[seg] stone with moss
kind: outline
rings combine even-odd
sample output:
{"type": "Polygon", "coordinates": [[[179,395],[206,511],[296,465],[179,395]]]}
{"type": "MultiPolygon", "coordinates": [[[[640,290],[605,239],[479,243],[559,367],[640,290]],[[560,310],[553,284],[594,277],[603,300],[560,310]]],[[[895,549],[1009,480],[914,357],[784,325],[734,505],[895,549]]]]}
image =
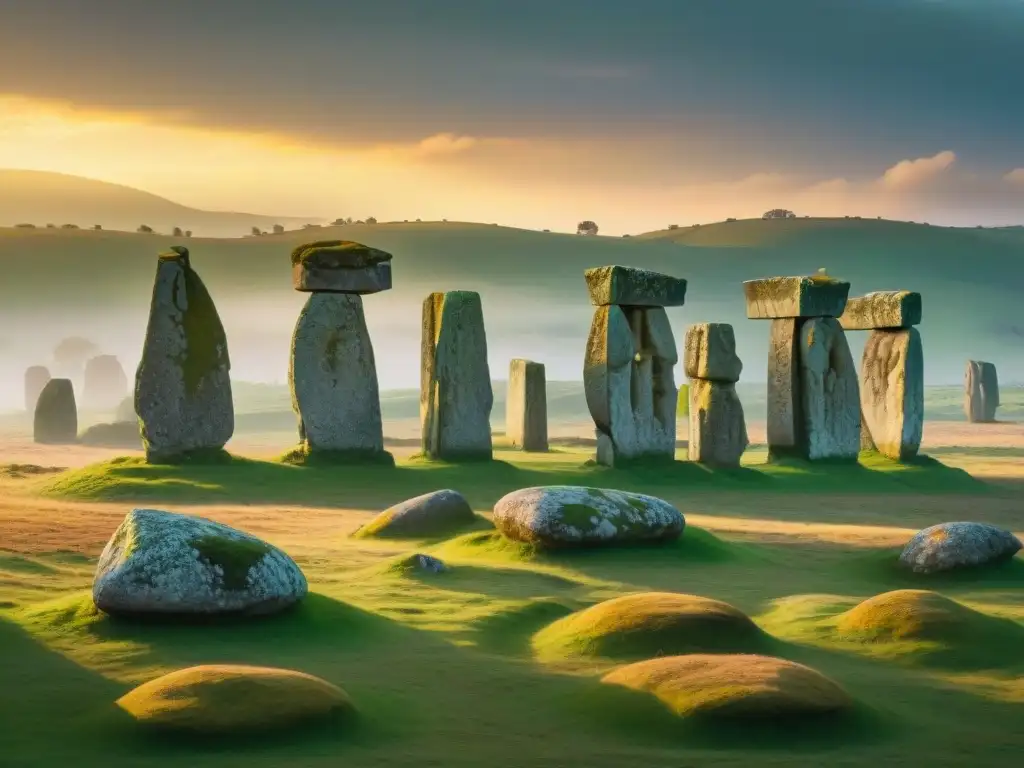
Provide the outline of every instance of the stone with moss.
{"type": "Polygon", "coordinates": [[[802,421],[797,449],[801,457],[810,460],[842,460],[855,462],[859,455],[861,443],[861,411],[858,376],[844,332],[836,319],[828,317],[805,320],[800,328],[800,367],[799,390],[802,421]]]}
{"type": "Polygon", "coordinates": [[[325,292],[364,295],[388,290],[392,287],[391,254],[353,241],[334,240],[315,242],[298,246],[292,251],[291,258],[294,289],[303,292],[325,292]]]}
{"type": "Polygon", "coordinates": [[[493,520],[496,527],[507,539],[553,549],[573,547],[588,547],[656,542],[676,539],[682,534],[685,524],[684,516],[667,501],[648,495],[617,490],[572,486],[544,486],[517,490],[501,498],[493,508],[493,520]]]}
{"type": "Polygon", "coordinates": [[[43,388],[37,400],[34,411],[33,430],[34,442],[42,444],[71,444],[77,442],[78,415],[73,385],[69,379],[58,378],[49,380],[43,388]]]}
{"type": "Polygon", "coordinates": [[[487,342],[480,294],[471,291],[434,292],[424,300],[421,335],[421,378],[420,395],[421,451],[424,458],[459,461],[492,459],[493,449],[490,421],[493,398],[487,355],[487,342]]]}
{"type": "Polygon", "coordinates": [[[688,410],[689,422],[688,459],[714,467],[739,467],[742,456],[749,443],[742,404],[736,392],[735,384],[703,379],[692,379],[689,388],[690,401],[688,410]]]}
{"type": "Polygon", "coordinates": [[[234,417],[227,338],[214,302],[199,276],[192,267],[188,249],[176,247],[159,256],[147,330],[135,383],[135,409],[140,421],[147,459],[151,463],[169,462],[183,454],[201,455],[205,450],[221,451],[234,432],[234,417]]]}
{"type": "Polygon", "coordinates": [[[131,615],[201,615],[266,614],[280,611],[301,600],[308,591],[306,579],[294,561],[283,551],[249,534],[207,519],[152,509],[134,509],[126,516],[102,552],[93,583],[93,596],[96,606],[107,613],[131,615]]]}
{"type": "Polygon", "coordinates": [[[616,305],[642,307],[676,307],[684,305],[687,283],[685,279],[639,268],[616,265],[610,265],[585,270],[585,278],[591,302],[596,306],[616,305]]]}
{"type": "Polygon", "coordinates": [[[924,574],[976,568],[1003,562],[1012,558],[1022,549],[1022,542],[1010,531],[990,524],[975,522],[948,522],[927,528],[914,535],[904,548],[899,558],[899,564],[915,573],[924,574]]]}
{"type": "Polygon", "coordinates": [[[735,334],[732,325],[723,323],[700,323],[688,326],[684,346],[684,365],[685,373],[689,378],[730,383],[738,382],[742,370],[742,363],[736,352],[735,334]]]}
{"type": "Polygon", "coordinates": [[[748,319],[760,319],[827,317],[837,318],[843,314],[848,300],[850,284],[827,276],[774,277],[743,282],[748,319]]]}
{"type": "Polygon", "coordinates": [[[354,535],[358,538],[385,537],[406,538],[425,538],[449,534],[474,523],[478,519],[463,494],[451,489],[435,491],[405,500],[383,511],[356,531],[354,535]]]}
{"type": "Polygon", "coordinates": [[[995,365],[989,362],[971,360],[967,362],[965,377],[965,391],[964,408],[968,421],[974,423],[990,423],[996,421],[996,412],[1000,402],[999,388],[997,372],[995,365]]]}
{"type": "Polygon", "coordinates": [[[920,293],[908,291],[885,291],[869,293],[861,297],[849,299],[843,313],[839,318],[841,326],[846,330],[903,329],[919,325],[922,319],[922,298],[920,293]]]}
{"type": "Polygon", "coordinates": [[[902,330],[875,330],[871,332],[864,347],[860,375],[860,395],[862,426],[861,448],[872,448],[888,458],[898,461],[909,461],[918,455],[923,435],[924,417],[924,361],[920,335],[916,329],[909,328],[902,330]]]}
{"type": "Polygon", "coordinates": [[[300,313],[293,335],[288,376],[293,408],[298,419],[300,440],[310,455],[320,452],[331,452],[339,456],[346,453],[371,455],[384,453],[381,411],[374,351],[366,324],[361,296],[335,293],[312,293],[300,313]]]}

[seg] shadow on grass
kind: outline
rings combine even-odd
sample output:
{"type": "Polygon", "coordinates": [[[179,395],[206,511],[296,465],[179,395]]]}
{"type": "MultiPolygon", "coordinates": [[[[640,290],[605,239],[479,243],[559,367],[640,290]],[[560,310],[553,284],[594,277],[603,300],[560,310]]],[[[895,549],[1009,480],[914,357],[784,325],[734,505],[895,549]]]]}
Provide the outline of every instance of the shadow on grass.
{"type": "Polygon", "coordinates": [[[901,566],[898,560],[903,548],[878,549],[867,553],[850,554],[843,566],[864,583],[882,586],[889,590],[898,589],[953,590],[957,588],[989,588],[993,589],[1024,588],[1024,560],[1019,556],[985,566],[928,574],[917,574],[901,566]]]}

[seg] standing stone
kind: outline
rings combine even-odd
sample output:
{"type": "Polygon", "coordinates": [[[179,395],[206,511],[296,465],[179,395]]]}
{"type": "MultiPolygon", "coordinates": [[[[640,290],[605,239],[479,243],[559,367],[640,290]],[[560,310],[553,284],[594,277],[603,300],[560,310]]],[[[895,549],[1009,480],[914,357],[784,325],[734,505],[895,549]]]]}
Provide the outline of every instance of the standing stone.
{"type": "Polygon", "coordinates": [[[596,426],[598,463],[613,467],[617,461],[649,457],[674,458],[677,399],[672,367],[679,361],[674,339],[664,308],[658,307],[624,307],[607,305],[596,308],[588,340],[584,366],[584,384],[587,403],[596,426]]]}
{"type": "Polygon", "coordinates": [[[742,370],[742,363],[736,353],[735,335],[731,324],[703,323],[690,326],[685,337],[685,371],[690,380],[688,409],[689,419],[688,455],[690,460],[715,466],[737,467],[749,442],[742,405],[734,388],[742,370]]]}
{"type": "Polygon", "coordinates": [[[861,444],[860,429],[861,420],[858,377],[844,332],[835,317],[807,319],[800,328],[800,382],[804,442],[801,447],[805,458],[812,460],[833,459],[857,460],[861,444]]]}
{"type": "Polygon", "coordinates": [[[117,407],[128,391],[128,381],[124,369],[115,355],[101,355],[90,359],[86,364],[84,373],[83,402],[86,407],[98,410],[109,410],[117,407]]]}
{"type": "Polygon", "coordinates": [[[924,414],[924,371],[923,352],[920,335],[915,328],[900,330],[875,330],[869,335],[862,358],[860,382],[860,394],[862,418],[862,449],[869,445],[882,454],[897,461],[906,461],[918,455],[923,434],[924,414]]]}
{"type": "Polygon", "coordinates": [[[25,410],[30,413],[34,413],[38,399],[43,389],[51,379],[50,371],[45,366],[32,366],[26,369],[24,379],[24,396],[25,410]]]}
{"type": "Polygon", "coordinates": [[[521,359],[513,359],[511,363],[506,401],[506,434],[513,447],[520,448],[525,451],[548,451],[545,368],[543,364],[521,359]]]}
{"type": "Polygon", "coordinates": [[[40,394],[34,410],[34,442],[44,444],[69,444],[77,441],[77,407],[72,382],[68,379],[50,379],[40,394]]]}
{"type": "Polygon", "coordinates": [[[370,458],[384,454],[382,421],[374,352],[365,321],[361,295],[315,291],[309,297],[299,316],[292,340],[289,377],[293,408],[298,418],[299,432],[305,448],[311,452],[322,451],[345,452],[370,458]]]}
{"type": "Polygon", "coordinates": [[[799,349],[798,345],[800,322],[799,318],[782,318],[771,321],[768,366],[767,401],[767,439],[771,457],[803,454],[803,419],[799,383],[799,349]]]}
{"type": "Polygon", "coordinates": [[[965,382],[965,412],[969,421],[973,423],[989,423],[995,421],[996,411],[999,405],[999,392],[997,372],[994,364],[980,361],[968,361],[966,369],[965,382]]]}
{"type": "Polygon", "coordinates": [[[493,399],[487,356],[487,346],[481,300],[478,292],[454,291],[445,293],[434,292],[423,303],[420,409],[422,434],[421,445],[424,456],[435,459],[492,459],[492,443],[490,421],[493,399]]]}
{"type": "Polygon", "coordinates": [[[135,398],[147,459],[151,463],[197,456],[196,452],[221,451],[233,434],[234,418],[226,335],[214,303],[200,277],[191,267],[188,249],[175,247],[159,257],[146,336],[136,377],[135,398]]]}

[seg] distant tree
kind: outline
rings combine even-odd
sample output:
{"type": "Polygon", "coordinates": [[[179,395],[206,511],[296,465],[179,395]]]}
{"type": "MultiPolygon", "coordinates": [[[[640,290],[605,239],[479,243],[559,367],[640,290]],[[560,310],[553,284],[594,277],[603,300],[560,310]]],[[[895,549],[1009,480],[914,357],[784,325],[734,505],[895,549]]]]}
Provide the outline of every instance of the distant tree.
{"type": "Polygon", "coordinates": [[[597,235],[599,230],[598,225],[593,221],[585,220],[578,223],[577,228],[577,234],[580,235],[592,236],[597,235]]]}
{"type": "Polygon", "coordinates": [[[76,376],[84,367],[86,360],[98,353],[100,349],[95,343],[84,337],[73,336],[62,339],[55,347],[52,354],[55,362],[63,371],[76,376]]]}
{"type": "Polygon", "coordinates": [[[543,232],[548,233],[550,233],[550,229],[543,229],[543,232]]]}
{"type": "Polygon", "coordinates": [[[182,237],[183,235],[183,231],[179,226],[178,228],[177,226],[173,228],[172,235],[174,237],[182,237]]]}
{"type": "Polygon", "coordinates": [[[137,233],[146,233],[150,234],[154,232],[153,228],[147,225],[143,224],[137,228],[137,233]]]}
{"type": "Polygon", "coordinates": [[[421,222],[421,220],[422,219],[418,218],[414,221],[419,222],[421,222]]]}
{"type": "Polygon", "coordinates": [[[190,230],[186,230],[184,234],[185,237],[187,238],[191,238],[192,236],[192,231],[190,230]]]}
{"type": "Polygon", "coordinates": [[[447,223],[448,220],[445,218],[443,218],[442,221],[443,223],[447,223]]]}
{"type": "Polygon", "coordinates": [[[377,224],[377,220],[375,217],[371,216],[365,219],[365,223],[369,225],[377,224]]]}
{"type": "Polygon", "coordinates": [[[727,223],[731,222],[735,222],[738,220],[734,217],[730,217],[726,219],[726,221],[727,223]]]}
{"type": "Polygon", "coordinates": [[[67,230],[75,230],[79,229],[79,226],[75,224],[63,224],[60,228],[67,230]]]}
{"type": "Polygon", "coordinates": [[[762,215],[762,219],[787,219],[796,218],[796,214],[794,212],[784,209],[773,209],[766,212],[762,215]]]}
{"type": "Polygon", "coordinates": [[[258,237],[264,234],[259,227],[253,226],[251,229],[251,235],[254,237],[258,237]]]}
{"type": "Polygon", "coordinates": [[[307,223],[303,225],[303,229],[309,229],[320,228],[320,225],[311,223],[307,223]]]}
{"type": "Polygon", "coordinates": [[[623,234],[622,237],[625,238],[629,238],[632,236],[629,234],[623,234]]]}
{"type": "Polygon", "coordinates": [[[333,226],[342,226],[348,223],[344,217],[340,217],[336,219],[330,224],[333,226]]]}
{"type": "Polygon", "coordinates": [[[35,229],[36,225],[29,223],[20,223],[15,225],[16,228],[29,229],[35,229]]]}
{"type": "Polygon", "coordinates": [[[351,217],[346,217],[345,222],[345,223],[350,225],[354,223],[353,220],[354,219],[350,216],[351,217]]]}
{"type": "Polygon", "coordinates": [[[272,230],[274,234],[283,234],[285,230],[284,226],[279,224],[274,224],[272,230]]]}
{"type": "Polygon", "coordinates": [[[676,230],[680,227],[679,226],[678,224],[670,224],[668,227],[669,230],[676,230]]]}
{"type": "Polygon", "coordinates": [[[93,230],[98,231],[102,230],[103,229],[102,225],[98,224],[94,224],[96,225],[93,225],[93,230]]]}
{"type": "Polygon", "coordinates": [[[56,229],[56,225],[51,223],[49,223],[45,225],[47,229],[56,229]]]}

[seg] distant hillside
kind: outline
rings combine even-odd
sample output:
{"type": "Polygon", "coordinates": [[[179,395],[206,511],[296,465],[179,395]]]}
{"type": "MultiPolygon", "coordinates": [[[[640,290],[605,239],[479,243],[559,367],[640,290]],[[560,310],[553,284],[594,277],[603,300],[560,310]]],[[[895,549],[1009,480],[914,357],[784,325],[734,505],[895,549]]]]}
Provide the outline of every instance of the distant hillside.
{"type": "MultiPolygon", "coordinates": [[[[932,384],[959,384],[967,358],[992,360],[1004,382],[1024,382],[1024,320],[1019,309],[1024,290],[1024,234],[1012,230],[943,228],[887,221],[800,219],[785,221],[738,221],[625,238],[576,236],[455,222],[360,225],[235,240],[195,238],[189,242],[195,265],[217,301],[229,335],[234,376],[251,381],[285,381],[290,334],[305,297],[291,289],[288,253],[296,244],[315,238],[344,237],[393,252],[394,290],[363,299],[383,389],[417,386],[422,299],[431,291],[460,289],[481,291],[486,317],[492,378],[504,378],[510,357],[528,357],[546,363],[550,379],[579,380],[591,312],[582,275],[587,267],[617,263],[662,271],[689,279],[686,307],[668,311],[680,344],[687,324],[711,320],[735,324],[745,383],[766,380],[768,322],[746,320],[741,281],[760,277],[812,273],[820,267],[853,283],[853,293],[907,288],[923,293],[926,378],[932,384]]],[[[24,363],[45,361],[45,353],[61,335],[86,334],[134,367],[144,331],[157,252],[175,242],[167,236],[118,233],[0,229],[0,348],[8,361],[7,380],[18,390],[24,363]]],[[[865,334],[849,334],[858,360],[865,334]]]]}
{"type": "Polygon", "coordinates": [[[272,217],[243,213],[205,211],[187,207],[130,187],[63,174],[35,171],[0,169],[0,226],[11,226],[25,222],[41,227],[51,223],[57,225],[74,224],[85,230],[98,224],[107,229],[134,231],[143,223],[159,231],[171,232],[175,226],[198,235],[216,237],[238,237],[249,233],[253,226],[268,230],[276,223],[295,228],[316,220],[291,217],[272,217]]]}

